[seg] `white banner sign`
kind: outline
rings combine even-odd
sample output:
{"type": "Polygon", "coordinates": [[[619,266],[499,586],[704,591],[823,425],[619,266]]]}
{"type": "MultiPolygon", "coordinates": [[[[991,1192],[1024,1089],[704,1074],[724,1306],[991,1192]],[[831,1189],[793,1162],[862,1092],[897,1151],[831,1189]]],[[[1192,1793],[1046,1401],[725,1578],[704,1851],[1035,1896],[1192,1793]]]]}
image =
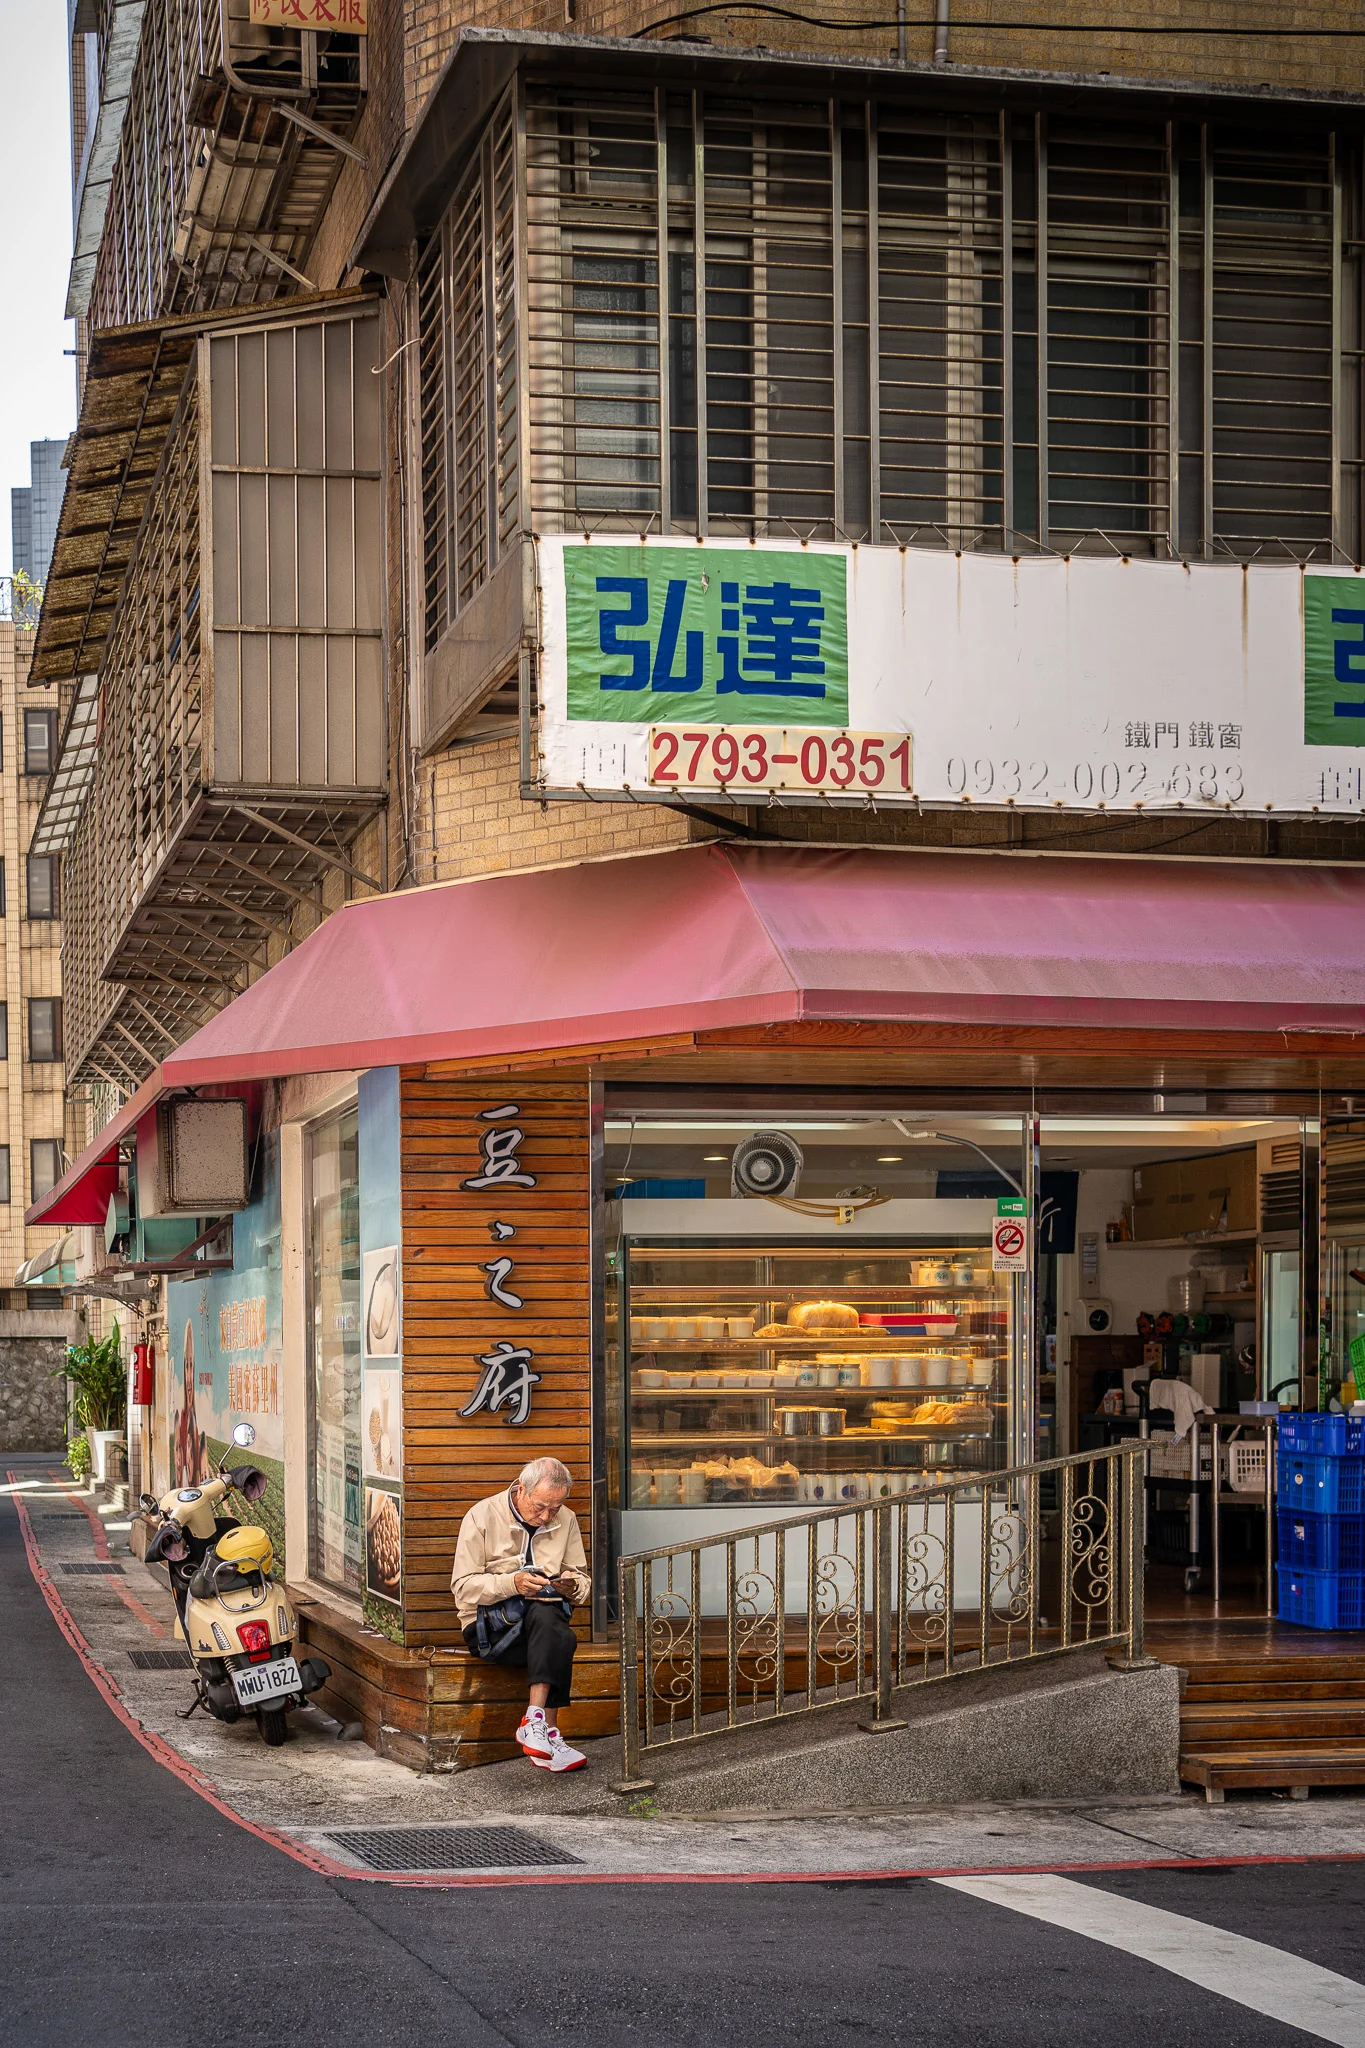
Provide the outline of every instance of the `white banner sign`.
{"type": "Polygon", "coordinates": [[[551,536],[538,541],[542,634],[539,782],[557,794],[630,792],[748,802],[964,803],[1031,808],[1359,813],[1365,806],[1365,576],[1346,568],[987,556],[832,544],[551,536]]]}

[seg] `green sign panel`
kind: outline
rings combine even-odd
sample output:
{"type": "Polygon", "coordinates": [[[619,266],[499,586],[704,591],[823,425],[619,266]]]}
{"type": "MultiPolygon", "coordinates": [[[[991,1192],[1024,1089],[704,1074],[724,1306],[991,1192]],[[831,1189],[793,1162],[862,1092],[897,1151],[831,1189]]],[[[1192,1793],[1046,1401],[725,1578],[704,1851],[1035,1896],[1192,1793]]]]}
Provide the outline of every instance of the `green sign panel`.
{"type": "Polygon", "coordinates": [[[1305,575],[1303,582],[1304,624],[1305,742],[1310,745],[1365,746],[1365,579],[1305,575]]]}
{"type": "Polygon", "coordinates": [[[849,724],[846,557],[810,551],[595,545],[565,548],[568,712],[570,720],[842,727],[849,724]]]}
{"type": "Polygon", "coordinates": [[[997,1198],[996,1208],[998,1217],[1026,1217],[1029,1212],[1028,1200],[1022,1196],[997,1198]]]}

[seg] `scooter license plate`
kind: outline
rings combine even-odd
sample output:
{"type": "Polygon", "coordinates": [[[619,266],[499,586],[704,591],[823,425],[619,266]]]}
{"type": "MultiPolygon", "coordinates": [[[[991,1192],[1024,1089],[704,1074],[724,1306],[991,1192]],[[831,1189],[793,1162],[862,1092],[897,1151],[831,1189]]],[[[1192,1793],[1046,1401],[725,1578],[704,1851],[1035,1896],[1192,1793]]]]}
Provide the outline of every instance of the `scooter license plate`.
{"type": "Polygon", "coordinates": [[[302,1691],[298,1665],[292,1656],[257,1666],[234,1670],[231,1675],[238,1702],[244,1706],[252,1707],[302,1691]]]}

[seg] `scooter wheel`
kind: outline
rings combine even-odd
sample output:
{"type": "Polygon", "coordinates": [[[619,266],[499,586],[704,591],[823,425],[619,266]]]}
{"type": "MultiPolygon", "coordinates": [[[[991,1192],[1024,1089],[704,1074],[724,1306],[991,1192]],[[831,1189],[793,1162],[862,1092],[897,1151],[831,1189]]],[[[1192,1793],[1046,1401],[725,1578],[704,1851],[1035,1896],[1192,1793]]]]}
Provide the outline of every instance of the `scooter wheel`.
{"type": "Polygon", "coordinates": [[[287,1711],[284,1707],[262,1708],[255,1710],[260,1735],[267,1746],[280,1746],[284,1744],[288,1734],[287,1711]]]}

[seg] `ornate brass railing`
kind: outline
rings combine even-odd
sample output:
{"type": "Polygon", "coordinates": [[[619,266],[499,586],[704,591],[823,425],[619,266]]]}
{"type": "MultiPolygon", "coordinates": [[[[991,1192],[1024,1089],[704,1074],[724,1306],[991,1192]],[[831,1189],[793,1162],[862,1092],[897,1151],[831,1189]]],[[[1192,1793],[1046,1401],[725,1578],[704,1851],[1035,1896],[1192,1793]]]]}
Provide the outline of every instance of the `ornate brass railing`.
{"type": "Polygon", "coordinates": [[[667,1746],[866,1699],[874,1709],[868,1728],[894,1727],[893,1692],[988,1668],[1041,1660],[1084,1646],[1118,1646],[1124,1663],[1143,1663],[1144,1442],[1130,1443],[718,1534],[621,1558],[618,1572],[624,1789],[643,1788],[642,1758],[667,1746]]]}

